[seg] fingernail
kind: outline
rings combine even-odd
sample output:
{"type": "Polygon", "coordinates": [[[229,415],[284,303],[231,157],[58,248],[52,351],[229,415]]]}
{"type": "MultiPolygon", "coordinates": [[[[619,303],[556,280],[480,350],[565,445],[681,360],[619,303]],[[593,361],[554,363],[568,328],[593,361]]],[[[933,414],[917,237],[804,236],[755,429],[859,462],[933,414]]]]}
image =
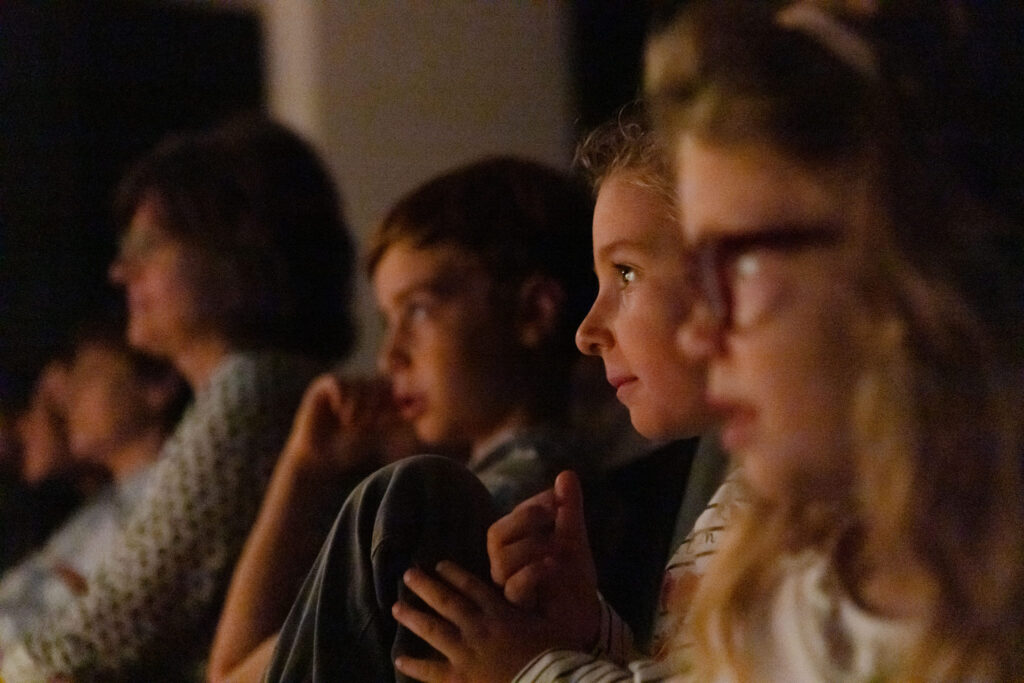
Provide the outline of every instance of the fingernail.
{"type": "Polygon", "coordinates": [[[394,660],[394,664],[396,668],[400,670],[404,669],[405,663],[404,657],[399,657],[394,660]]]}

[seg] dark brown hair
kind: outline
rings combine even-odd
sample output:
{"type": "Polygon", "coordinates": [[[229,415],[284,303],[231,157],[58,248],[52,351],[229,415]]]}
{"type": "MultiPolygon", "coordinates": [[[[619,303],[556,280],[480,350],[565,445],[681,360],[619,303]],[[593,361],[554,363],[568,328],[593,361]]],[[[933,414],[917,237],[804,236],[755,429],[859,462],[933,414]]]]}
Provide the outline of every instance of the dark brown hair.
{"type": "Polygon", "coordinates": [[[154,199],[163,228],[196,256],[201,267],[194,273],[201,323],[224,335],[236,347],[271,347],[329,357],[344,357],[351,349],[355,338],[351,307],[354,248],[341,212],[339,196],[330,175],[311,147],[283,125],[258,117],[244,117],[204,132],[171,135],[132,167],[118,187],[114,215],[125,230],[141,202],[154,199]]]}
{"type": "Polygon", "coordinates": [[[417,248],[444,245],[455,246],[481,259],[493,282],[506,291],[515,291],[530,275],[548,275],[563,288],[566,299],[549,346],[562,358],[575,359],[578,355],[574,342],[575,330],[593,302],[596,289],[589,247],[593,204],[584,184],[562,172],[531,160],[501,156],[488,158],[458,168],[425,183],[397,202],[371,235],[366,258],[367,268],[371,276],[384,253],[392,246],[403,241],[417,248]]]}

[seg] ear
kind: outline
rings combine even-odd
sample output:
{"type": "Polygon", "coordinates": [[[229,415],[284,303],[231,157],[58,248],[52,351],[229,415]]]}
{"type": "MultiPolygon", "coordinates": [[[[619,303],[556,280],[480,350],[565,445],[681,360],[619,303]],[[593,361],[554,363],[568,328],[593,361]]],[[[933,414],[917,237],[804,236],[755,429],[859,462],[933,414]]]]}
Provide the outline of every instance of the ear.
{"type": "Polygon", "coordinates": [[[525,280],[520,287],[518,297],[517,333],[520,344],[529,349],[538,349],[554,331],[558,324],[563,308],[566,296],[563,288],[553,277],[542,275],[532,275],[525,280]]]}

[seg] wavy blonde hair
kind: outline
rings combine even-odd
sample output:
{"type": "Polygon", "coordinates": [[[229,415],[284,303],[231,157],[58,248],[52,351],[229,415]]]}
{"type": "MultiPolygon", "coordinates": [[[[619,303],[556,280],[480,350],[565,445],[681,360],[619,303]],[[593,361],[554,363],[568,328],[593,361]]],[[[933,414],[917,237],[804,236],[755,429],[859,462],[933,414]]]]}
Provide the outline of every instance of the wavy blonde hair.
{"type": "MultiPolygon", "coordinates": [[[[820,15],[817,24],[780,21],[780,3],[716,0],[693,6],[649,41],[646,80],[659,129],[672,138],[685,132],[712,144],[766,144],[813,170],[847,165],[870,174],[881,215],[870,225],[854,290],[859,306],[860,381],[854,397],[855,456],[851,486],[832,500],[784,506],[757,500],[705,578],[694,612],[695,664],[713,671],[724,667],[748,679],[754,668],[740,642],[782,577],[780,551],[814,548],[831,558],[833,567],[856,586],[858,567],[906,548],[921,575],[917,587],[929,598],[920,641],[889,674],[899,678],[1020,680],[1024,675],[1024,483],[1021,407],[1024,403],[1024,196],[1019,83],[1024,63],[1020,48],[1009,47],[999,60],[983,59],[980,51],[995,51],[998,36],[977,37],[984,23],[966,4],[892,0],[881,8],[844,13],[844,3],[801,3],[820,15]],[[990,106],[993,100],[1016,110],[1016,116],[990,106]]],[[[1022,20],[1007,5],[1005,22],[1022,20]]]]}

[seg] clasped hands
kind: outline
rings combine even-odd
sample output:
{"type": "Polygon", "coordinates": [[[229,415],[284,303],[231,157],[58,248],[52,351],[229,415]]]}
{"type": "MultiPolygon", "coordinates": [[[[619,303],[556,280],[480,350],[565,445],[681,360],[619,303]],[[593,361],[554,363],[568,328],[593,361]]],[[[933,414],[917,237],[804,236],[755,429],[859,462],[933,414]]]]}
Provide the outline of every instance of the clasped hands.
{"type": "Polygon", "coordinates": [[[418,569],[407,570],[404,583],[436,613],[426,613],[399,601],[392,610],[396,620],[433,646],[445,659],[434,660],[399,657],[394,666],[404,674],[427,683],[449,683],[475,681],[511,681],[520,670],[542,652],[553,648],[590,651],[599,637],[601,608],[598,596],[596,572],[587,539],[580,482],[575,473],[563,472],[557,479],[554,487],[525,501],[489,528],[487,543],[493,585],[450,562],[440,562],[434,575],[418,569]]]}

